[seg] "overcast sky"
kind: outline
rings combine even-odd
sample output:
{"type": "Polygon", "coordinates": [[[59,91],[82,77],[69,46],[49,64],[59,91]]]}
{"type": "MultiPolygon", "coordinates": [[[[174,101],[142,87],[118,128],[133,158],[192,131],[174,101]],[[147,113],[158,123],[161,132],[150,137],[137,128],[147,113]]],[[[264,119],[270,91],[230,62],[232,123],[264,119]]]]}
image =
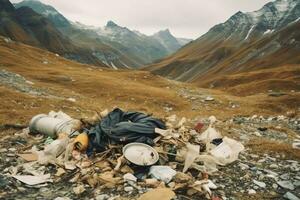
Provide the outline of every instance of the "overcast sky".
{"type": "MultiPolygon", "coordinates": [[[[232,15],[238,11],[246,12],[253,11],[258,9],[271,0],[41,0],[42,2],[53,6],[67,18],[73,21],[78,21],[87,25],[104,26],[109,19],[113,21],[121,26],[125,26],[131,29],[136,30],[149,35],[160,30],[168,28],[176,37],[197,38],[209,30],[212,26],[225,21],[232,15]]],[[[11,0],[11,2],[20,2],[20,0],[11,0]]]]}

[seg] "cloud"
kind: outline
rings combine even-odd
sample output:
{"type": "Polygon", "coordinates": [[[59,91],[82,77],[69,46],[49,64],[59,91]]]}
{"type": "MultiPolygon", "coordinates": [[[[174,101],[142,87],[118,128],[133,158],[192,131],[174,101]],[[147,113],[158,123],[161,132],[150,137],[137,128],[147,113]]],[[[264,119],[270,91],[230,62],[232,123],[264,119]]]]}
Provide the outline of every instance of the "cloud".
{"type": "MultiPolygon", "coordinates": [[[[242,11],[244,12],[256,10],[260,8],[270,0],[78,0],[74,1],[60,0],[41,0],[42,2],[53,6],[64,15],[64,16],[73,21],[78,21],[88,25],[100,26],[104,26],[108,20],[112,20],[118,24],[147,34],[152,34],[162,29],[169,28],[173,34],[179,37],[197,38],[203,34],[216,24],[224,22],[232,15],[238,11],[242,11]]],[[[12,2],[18,2],[21,0],[12,0],[12,2]]]]}

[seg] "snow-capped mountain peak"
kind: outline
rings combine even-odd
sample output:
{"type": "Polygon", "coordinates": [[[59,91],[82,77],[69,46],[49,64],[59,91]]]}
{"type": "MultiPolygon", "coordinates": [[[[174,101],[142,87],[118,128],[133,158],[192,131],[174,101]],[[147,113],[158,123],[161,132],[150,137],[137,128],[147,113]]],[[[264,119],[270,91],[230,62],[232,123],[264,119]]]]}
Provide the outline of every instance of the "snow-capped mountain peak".
{"type": "MultiPolygon", "coordinates": [[[[289,24],[296,21],[300,16],[300,0],[276,0],[276,1],[268,3],[260,9],[256,11],[244,13],[240,11],[235,14],[231,17],[225,23],[217,25],[211,29],[216,33],[222,33],[222,37],[226,40],[241,40],[248,41],[255,37],[263,37],[268,35],[279,30],[289,24]]],[[[210,32],[206,33],[209,34],[210,32]]]]}

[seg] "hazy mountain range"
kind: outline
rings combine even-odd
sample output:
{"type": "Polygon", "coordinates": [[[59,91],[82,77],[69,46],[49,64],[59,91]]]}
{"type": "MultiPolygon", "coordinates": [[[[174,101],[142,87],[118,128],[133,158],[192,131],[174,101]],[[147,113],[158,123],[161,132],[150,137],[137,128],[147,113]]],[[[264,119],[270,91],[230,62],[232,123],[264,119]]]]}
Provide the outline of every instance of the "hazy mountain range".
{"type": "Polygon", "coordinates": [[[239,11],[225,22],[214,26],[205,34],[193,41],[183,38],[175,38],[168,29],[160,31],[150,36],[117,24],[111,20],[103,27],[88,26],[77,22],[72,22],[67,19],[53,7],[42,3],[38,1],[28,0],[12,5],[8,0],[0,0],[0,34],[20,42],[48,50],[57,53],[66,58],[89,64],[109,67],[115,69],[142,68],[162,76],[181,81],[191,82],[204,87],[214,87],[228,89],[242,93],[248,90],[267,90],[275,87],[281,89],[300,89],[300,71],[299,67],[300,59],[300,2],[296,0],[278,0],[268,3],[257,11],[244,13],[239,11]]]}
{"type": "Polygon", "coordinates": [[[143,65],[151,63],[156,60],[162,58],[175,52],[181,47],[191,41],[188,39],[176,38],[171,34],[169,30],[160,31],[152,36],[148,36],[143,34],[118,25],[111,21],[107,22],[106,26],[102,27],[96,27],[83,25],[78,22],[71,22],[67,19],[53,7],[42,3],[40,1],[32,0],[26,0],[13,5],[18,9],[23,7],[27,7],[51,21],[55,28],[57,29],[76,46],[87,51],[91,52],[91,56],[110,67],[115,68],[137,68],[143,65]]]}

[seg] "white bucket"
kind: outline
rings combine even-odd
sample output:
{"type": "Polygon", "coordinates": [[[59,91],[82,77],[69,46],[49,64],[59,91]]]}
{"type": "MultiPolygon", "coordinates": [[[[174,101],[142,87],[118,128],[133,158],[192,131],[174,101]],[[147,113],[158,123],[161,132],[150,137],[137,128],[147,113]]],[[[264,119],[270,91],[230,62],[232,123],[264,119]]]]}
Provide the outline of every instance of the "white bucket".
{"type": "Polygon", "coordinates": [[[30,132],[35,133],[41,133],[49,136],[52,138],[56,138],[58,133],[60,133],[64,131],[69,131],[71,125],[72,120],[68,120],[64,119],[54,118],[44,114],[41,114],[34,116],[30,122],[29,125],[30,132]]]}

